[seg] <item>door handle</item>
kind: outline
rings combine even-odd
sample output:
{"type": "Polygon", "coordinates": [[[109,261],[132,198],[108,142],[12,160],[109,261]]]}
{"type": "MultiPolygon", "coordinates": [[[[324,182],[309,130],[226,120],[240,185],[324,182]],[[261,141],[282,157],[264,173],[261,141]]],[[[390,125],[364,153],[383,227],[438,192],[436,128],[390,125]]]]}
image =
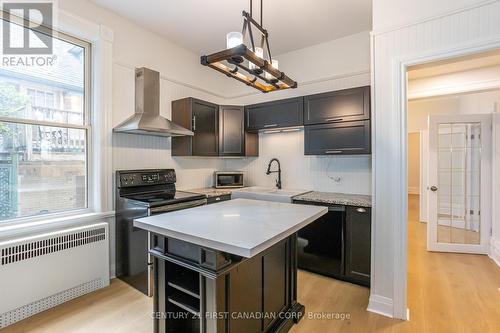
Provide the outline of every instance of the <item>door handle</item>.
{"type": "Polygon", "coordinates": [[[196,117],[197,116],[193,115],[192,120],[192,128],[193,132],[196,131],[196,117]]]}
{"type": "Polygon", "coordinates": [[[328,122],[332,122],[339,121],[337,122],[343,121],[343,118],[333,117],[335,118],[327,118],[324,120],[328,122]]]}
{"type": "Polygon", "coordinates": [[[329,150],[325,151],[325,154],[342,154],[342,151],[340,150],[329,150]]]}
{"type": "Polygon", "coordinates": [[[270,124],[268,125],[264,125],[264,129],[265,128],[277,127],[279,125],[277,124],[270,124]]]}
{"type": "Polygon", "coordinates": [[[435,186],[431,186],[430,190],[434,192],[436,192],[438,189],[439,188],[435,186]]]}
{"type": "Polygon", "coordinates": [[[356,211],[360,213],[365,213],[366,211],[366,209],[364,208],[360,208],[362,207],[356,209],[356,211]]]}

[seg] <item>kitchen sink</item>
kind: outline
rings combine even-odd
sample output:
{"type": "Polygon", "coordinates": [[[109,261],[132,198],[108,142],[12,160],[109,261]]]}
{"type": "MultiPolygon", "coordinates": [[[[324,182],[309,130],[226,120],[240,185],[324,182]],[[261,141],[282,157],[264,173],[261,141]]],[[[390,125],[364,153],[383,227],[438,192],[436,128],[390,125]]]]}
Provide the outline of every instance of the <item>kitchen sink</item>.
{"type": "Polygon", "coordinates": [[[289,189],[281,189],[264,187],[254,186],[252,187],[247,187],[235,190],[232,191],[232,198],[242,198],[258,200],[271,201],[276,202],[291,203],[294,196],[307,192],[309,192],[305,190],[289,189]]]}

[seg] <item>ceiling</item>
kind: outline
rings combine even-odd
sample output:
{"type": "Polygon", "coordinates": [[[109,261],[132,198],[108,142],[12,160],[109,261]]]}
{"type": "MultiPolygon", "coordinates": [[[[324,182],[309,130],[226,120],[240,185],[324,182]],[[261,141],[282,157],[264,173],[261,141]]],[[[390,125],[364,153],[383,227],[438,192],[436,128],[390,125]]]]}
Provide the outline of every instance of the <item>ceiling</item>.
{"type": "Polygon", "coordinates": [[[497,50],[460,57],[414,66],[408,69],[408,80],[413,80],[438,76],[452,73],[463,72],[487,67],[500,66],[500,51],[495,51],[497,50]]]}
{"type": "MultiPolygon", "coordinates": [[[[91,0],[95,3],[111,10],[151,31],[156,32],[172,42],[200,55],[213,53],[225,49],[225,36],[228,31],[241,31],[243,21],[241,14],[242,10],[249,10],[249,0],[147,0],[135,1],[113,0],[91,0]]],[[[264,9],[263,26],[268,30],[271,50],[275,54],[281,54],[371,29],[371,0],[304,0],[300,1],[280,0],[264,0],[264,9]]],[[[260,1],[254,1],[254,17],[259,21],[260,1]]]]}

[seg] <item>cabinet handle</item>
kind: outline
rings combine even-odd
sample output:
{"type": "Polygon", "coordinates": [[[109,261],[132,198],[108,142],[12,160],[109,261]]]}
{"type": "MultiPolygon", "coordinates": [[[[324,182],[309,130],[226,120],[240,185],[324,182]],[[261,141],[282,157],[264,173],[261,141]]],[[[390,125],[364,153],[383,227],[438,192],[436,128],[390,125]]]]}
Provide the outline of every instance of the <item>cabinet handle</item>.
{"type": "Polygon", "coordinates": [[[196,117],[197,116],[193,115],[192,122],[192,127],[193,131],[196,131],[196,117]]]}
{"type": "Polygon", "coordinates": [[[357,208],[356,211],[360,213],[366,213],[366,209],[364,208],[357,208]]]}
{"type": "Polygon", "coordinates": [[[276,127],[279,125],[277,124],[272,124],[268,125],[264,125],[264,128],[276,127]]]}
{"type": "Polygon", "coordinates": [[[327,118],[324,120],[328,122],[343,121],[343,118],[333,117],[335,118],[327,118]]]}
{"type": "Polygon", "coordinates": [[[219,201],[222,199],[219,197],[217,197],[216,196],[215,201],[219,201]]]}
{"type": "Polygon", "coordinates": [[[342,154],[342,151],[338,150],[328,150],[324,152],[327,154],[342,154]]]}

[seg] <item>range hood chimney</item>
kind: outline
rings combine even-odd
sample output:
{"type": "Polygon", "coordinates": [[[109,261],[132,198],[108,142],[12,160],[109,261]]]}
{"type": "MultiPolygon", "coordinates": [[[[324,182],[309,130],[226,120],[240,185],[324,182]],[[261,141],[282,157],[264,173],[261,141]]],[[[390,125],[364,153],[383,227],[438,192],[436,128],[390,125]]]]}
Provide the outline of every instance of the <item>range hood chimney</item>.
{"type": "Polygon", "coordinates": [[[135,70],[135,114],[123,122],[113,129],[114,132],[121,133],[137,134],[166,137],[179,136],[194,136],[193,132],[170,121],[160,115],[160,77],[159,72],[142,67],[135,70]]]}

